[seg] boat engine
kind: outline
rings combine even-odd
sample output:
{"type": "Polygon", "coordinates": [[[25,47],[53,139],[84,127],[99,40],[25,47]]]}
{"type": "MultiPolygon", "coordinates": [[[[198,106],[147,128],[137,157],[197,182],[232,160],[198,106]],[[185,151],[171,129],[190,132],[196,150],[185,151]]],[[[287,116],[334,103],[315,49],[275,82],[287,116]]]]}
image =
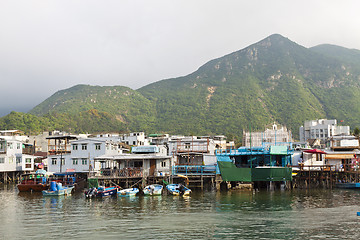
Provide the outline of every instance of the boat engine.
{"type": "Polygon", "coordinates": [[[85,196],[88,198],[92,198],[90,197],[96,196],[97,192],[97,191],[96,187],[92,187],[94,188],[90,188],[85,194],[85,196]]]}

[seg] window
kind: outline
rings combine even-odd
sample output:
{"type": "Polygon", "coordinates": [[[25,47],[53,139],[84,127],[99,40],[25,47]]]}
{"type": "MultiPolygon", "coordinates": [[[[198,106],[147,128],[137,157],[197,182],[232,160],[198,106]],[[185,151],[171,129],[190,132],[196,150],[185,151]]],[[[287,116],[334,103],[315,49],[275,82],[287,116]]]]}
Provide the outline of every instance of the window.
{"type": "Polygon", "coordinates": [[[101,150],[101,144],[95,144],[95,150],[101,150]]]}
{"type": "Polygon", "coordinates": [[[82,144],[82,150],[87,150],[87,144],[82,144]]]}
{"type": "Polygon", "coordinates": [[[166,167],[166,161],[162,161],[161,163],[161,167],[164,167],[162,168],[166,167]]]}
{"type": "Polygon", "coordinates": [[[20,149],[20,143],[17,143],[17,149],[20,149]]]}
{"type": "Polygon", "coordinates": [[[190,143],[185,143],[185,149],[190,149],[190,143]]]}
{"type": "Polygon", "coordinates": [[[78,159],[77,158],[74,158],[72,159],[73,165],[78,165],[78,159]]]}
{"type": "Polygon", "coordinates": [[[16,163],[18,164],[22,162],[22,158],[18,156],[16,158],[16,163]]]}
{"type": "Polygon", "coordinates": [[[73,150],[78,150],[78,145],[76,144],[73,145],[73,150]]]}
{"type": "Polygon", "coordinates": [[[65,165],[65,159],[63,158],[61,158],[61,165],[65,165]]]}
{"type": "Polygon", "coordinates": [[[4,149],[4,143],[2,142],[0,142],[0,150],[3,151],[4,149]]]}
{"type": "Polygon", "coordinates": [[[57,165],[57,159],[56,158],[52,158],[52,165],[57,165]]]}
{"type": "Polygon", "coordinates": [[[5,162],[5,158],[1,157],[3,158],[0,158],[0,164],[4,164],[5,162]]]}
{"type": "Polygon", "coordinates": [[[8,143],[8,147],[9,149],[13,149],[13,144],[12,143],[8,143]]]}
{"type": "Polygon", "coordinates": [[[82,165],[87,165],[87,159],[86,158],[82,158],[82,165]]]}
{"type": "Polygon", "coordinates": [[[136,145],[136,141],[133,141],[133,145],[136,145]]]}
{"type": "Polygon", "coordinates": [[[26,158],[25,161],[25,163],[31,163],[31,158],[26,158]]]}

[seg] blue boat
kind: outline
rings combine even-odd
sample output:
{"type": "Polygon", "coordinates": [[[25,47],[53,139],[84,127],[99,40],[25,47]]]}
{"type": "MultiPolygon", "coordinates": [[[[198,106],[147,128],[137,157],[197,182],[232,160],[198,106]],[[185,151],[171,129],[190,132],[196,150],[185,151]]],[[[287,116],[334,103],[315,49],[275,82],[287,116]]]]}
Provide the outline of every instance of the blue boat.
{"type": "Polygon", "coordinates": [[[63,187],[61,183],[58,183],[54,181],[53,180],[50,184],[50,186],[49,190],[42,190],[43,196],[56,196],[71,195],[72,192],[74,188],[74,186],[67,187],[63,187]]]}
{"type": "Polygon", "coordinates": [[[119,190],[117,193],[118,196],[123,197],[128,197],[135,196],[139,191],[139,189],[137,188],[129,188],[127,189],[119,190]]]}
{"type": "Polygon", "coordinates": [[[360,183],[337,183],[336,182],[335,187],[339,188],[348,189],[353,189],[360,188],[360,183]]]}
{"type": "Polygon", "coordinates": [[[183,196],[188,196],[191,192],[191,190],[183,185],[181,184],[170,184],[166,186],[167,190],[173,195],[178,196],[182,195],[183,196]]]}
{"type": "Polygon", "coordinates": [[[163,186],[158,184],[154,184],[146,186],[143,190],[144,195],[160,195],[162,194],[163,186]]]}
{"type": "Polygon", "coordinates": [[[117,191],[118,191],[118,187],[114,186],[109,187],[105,187],[99,186],[101,187],[95,188],[97,187],[91,188],[87,191],[85,191],[85,196],[86,198],[99,197],[106,197],[116,195],[117,191]]]}
{"type": "Polygon", "coordinates": [[[81,191],[85,188],[86,182],[85,178],[79,176],[81,175],[75,172],[63,172],[61,173],[55,173],[51,176],[51,180],[53,181],[60,182],[64,185],[63,186],[69,187],[70,186],[74,186],[75,191],[81,191]]]}

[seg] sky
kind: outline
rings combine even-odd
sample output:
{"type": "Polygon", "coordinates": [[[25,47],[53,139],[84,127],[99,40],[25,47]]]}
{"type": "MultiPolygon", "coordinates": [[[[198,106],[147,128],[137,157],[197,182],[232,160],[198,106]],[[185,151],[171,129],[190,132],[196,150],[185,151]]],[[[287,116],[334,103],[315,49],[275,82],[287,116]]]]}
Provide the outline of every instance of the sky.
{"type": "Polygon", "coordinates": [[[278,33],[303,46],[310,47],[326,43],[351,48],[360,49],[360,1],[356,0],[292,0],[213,0],[92,0],[0,0],[0,117],[12,111],[27,112],[57,91],[81,84],[108,86],[119,85],[137,89],[150,83],[165,79],[188,75],[210,60],[240,50],[273,34],[278,33]]]}

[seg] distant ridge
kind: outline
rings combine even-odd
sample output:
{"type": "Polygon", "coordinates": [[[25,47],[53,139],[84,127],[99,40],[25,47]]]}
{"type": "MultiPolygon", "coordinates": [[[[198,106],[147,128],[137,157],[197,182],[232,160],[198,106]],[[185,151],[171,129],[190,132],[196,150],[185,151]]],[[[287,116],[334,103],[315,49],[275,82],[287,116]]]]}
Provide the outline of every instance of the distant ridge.
{"type": "MultiPolygon", "coordinates": [[[[80,113],[84,114],[95,110],[99,113],[103,113],[103,122],[108,122],[104,116],[109,116],[110,126],[117,126],[119,131],[131,131],[166,132],[180,134],[226,134],[230,136],[240,136],[243,129],[262,129],[267,125],[275,121],[290,128],[296,137],[298,133],[298,128],[306,120],[321,118],[332,118],[344,120],[345,125],[360,126],[360,93],[359,89],[360,77],[360,51],[326,44],[310,48],[306,48],[278,34],[274,34],[246,48],[207,62],[196,71],[186,76],[159,81],[135,90],[119,86],[101,86],[78,85],[71,88],[59,91],[34,108],[29,113],[49,120],[49,128],[54,127],[51,123],[51,116],[62,114],[73,120],[80,113]]],[[[63,127],[67,128],[72,124],[76,125],[72,129],[83,131],[75,121],[63,127]]],[[[7,126],[3,117],[1,121],[2,126],[7,126]]],[[[108,129],[108,131],[117,131],[117,129],[108,129]]]]}

